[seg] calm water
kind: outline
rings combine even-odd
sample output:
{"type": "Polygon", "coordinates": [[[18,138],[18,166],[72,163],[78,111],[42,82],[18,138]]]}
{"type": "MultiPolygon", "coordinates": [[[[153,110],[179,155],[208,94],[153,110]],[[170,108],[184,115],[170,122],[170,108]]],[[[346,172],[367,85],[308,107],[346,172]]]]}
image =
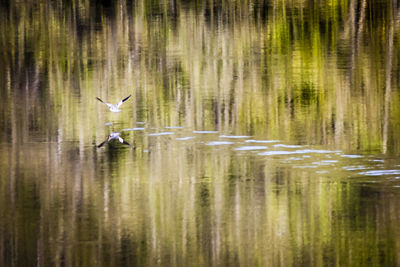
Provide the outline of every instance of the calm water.
{"type": "Polygon", "coordinates": [[[400,266],[400,104],[399,71],[400,9],[395,1],[191,1],[118,1],[107,4],[93,1],[1,1],[0,16],[0,233],[0,266],[400,266]],[[97,97],[114,104],[131,94],[116,113],[112,113],[97,97]],[[112,133],[120,133],[123,143],[116,138],[98,147],[112,133]]]}

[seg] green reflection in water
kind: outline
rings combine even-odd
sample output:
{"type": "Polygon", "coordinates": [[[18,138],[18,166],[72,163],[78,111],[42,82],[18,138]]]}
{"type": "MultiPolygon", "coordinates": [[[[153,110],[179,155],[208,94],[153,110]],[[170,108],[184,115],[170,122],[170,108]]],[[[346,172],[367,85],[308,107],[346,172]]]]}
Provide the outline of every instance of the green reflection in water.
{"type": "Polygon", "coordinates": [[[118,1],[109,5],[84,1],[2,1],[0,11],[0,96],[3,101],[0,107],[0,213],[0,266],[54,265],[111,266],[115,265],[208,266],[233,265],[250,266],[301,265],[398,266],[398,178],[392,171],[374,178],[362,173],[368,170],[389,171],[398,169],[400,145],[397,136],[399,125],[398,55],[399,11],[397,5],[379,1],[278,2],[260,1],[185,2],[177,1],[118,1]],[[123,105],[119,114],[110,113],[96,96],[114,103],[131,93],[133,97],[123,105]],[[257,141],[280,140],[278,146],[265,142],[265,151],[236,150],[248,145],[244,136],[257,141]],[[123,137],[134,149],[115,142],[96,148],[109,134],[123,130],[123,137]],[[341,157],[347,153],[357,154],[361,157],[341,157]],[[296,148],[284,144],[305,145],[296,148]]]}

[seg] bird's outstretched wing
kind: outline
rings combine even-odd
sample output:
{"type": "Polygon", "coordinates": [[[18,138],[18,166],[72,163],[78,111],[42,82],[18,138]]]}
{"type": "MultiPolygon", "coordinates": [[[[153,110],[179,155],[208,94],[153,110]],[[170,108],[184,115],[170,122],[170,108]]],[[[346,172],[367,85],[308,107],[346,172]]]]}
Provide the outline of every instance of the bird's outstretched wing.
{"type": "Polygon", "coordinates": [[[107,144],[108,139],[107,139],[101,143],[98,145],[97,144],[97,148],[101,148],[106,142],[107,144]]]}
{"type": "Polygon", "coordinates": [[[120,101],[117,105],[118,109],[122,104],[122,103],[129,99],[131,96],[130,94],[129,96],[128,96],[120,101]]]}
{"type": "Polygon", "coordinates": [[[105,104],[110,107],[111,106],[113,105],[107,102],[105,102],[98,97],[96,97],[97,100],[105,104]]]}

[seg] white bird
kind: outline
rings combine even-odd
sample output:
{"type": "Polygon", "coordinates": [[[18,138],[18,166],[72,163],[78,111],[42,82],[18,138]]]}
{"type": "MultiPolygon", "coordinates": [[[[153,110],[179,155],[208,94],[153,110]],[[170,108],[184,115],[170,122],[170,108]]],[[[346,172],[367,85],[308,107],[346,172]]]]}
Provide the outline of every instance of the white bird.
{"type": "Polygon", "coordinates": [[[132,147],[129,143],[125,141],[120,137],[121,133],[122,132],[112,132],[107,138],[107,139],[98,145],[96,146],[99,148],[101,147],[106,143],[110,142],[111,140],[118,139],[119,142],[123,144],[128,145],[131,149],[132,147]]]}
{"type": "Polygon", "coordinates": [[[129,96],[125,98],[118,102],[118,104],[114,105],[110,103],[106,102],[105,102],[98,97],[96,97],[96,99],[105,104],[108,106],[111,112],[121,112],[121,110],[119,108],[123,103],[124,102],[129,99],[131,95],[129,95],[129,96]]]}

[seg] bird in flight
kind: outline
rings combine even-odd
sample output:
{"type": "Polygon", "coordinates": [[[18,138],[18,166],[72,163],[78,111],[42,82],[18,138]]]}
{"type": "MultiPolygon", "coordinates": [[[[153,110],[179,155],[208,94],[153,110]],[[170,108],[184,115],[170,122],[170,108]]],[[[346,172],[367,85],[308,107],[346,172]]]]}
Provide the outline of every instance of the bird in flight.
{"type": "Polygon", "coordinates": [[[107,138],[107,139],[103,141],[103,142],[98,145],[97,144],[97,148],[99,148],[103,146],[105,144],[113,140],[117,140],[121,143],[125,145],[127,145],[131,148],[133,147],[121,137],[120,138],[121,132],[112,132],[107,138]]]}
{"type": "Polygon", "coordinates": [[[115,105],[111,104],[112,103],[105,102],[98,97],[96,97],[97,100],[107,105],[109,108],[111,112],[121,112],[121,110],[119,108],[123,103],[124,102],[129,99],[131,95],[129,95],[129,96],[125,98],[120,101],[115,105]]]}

